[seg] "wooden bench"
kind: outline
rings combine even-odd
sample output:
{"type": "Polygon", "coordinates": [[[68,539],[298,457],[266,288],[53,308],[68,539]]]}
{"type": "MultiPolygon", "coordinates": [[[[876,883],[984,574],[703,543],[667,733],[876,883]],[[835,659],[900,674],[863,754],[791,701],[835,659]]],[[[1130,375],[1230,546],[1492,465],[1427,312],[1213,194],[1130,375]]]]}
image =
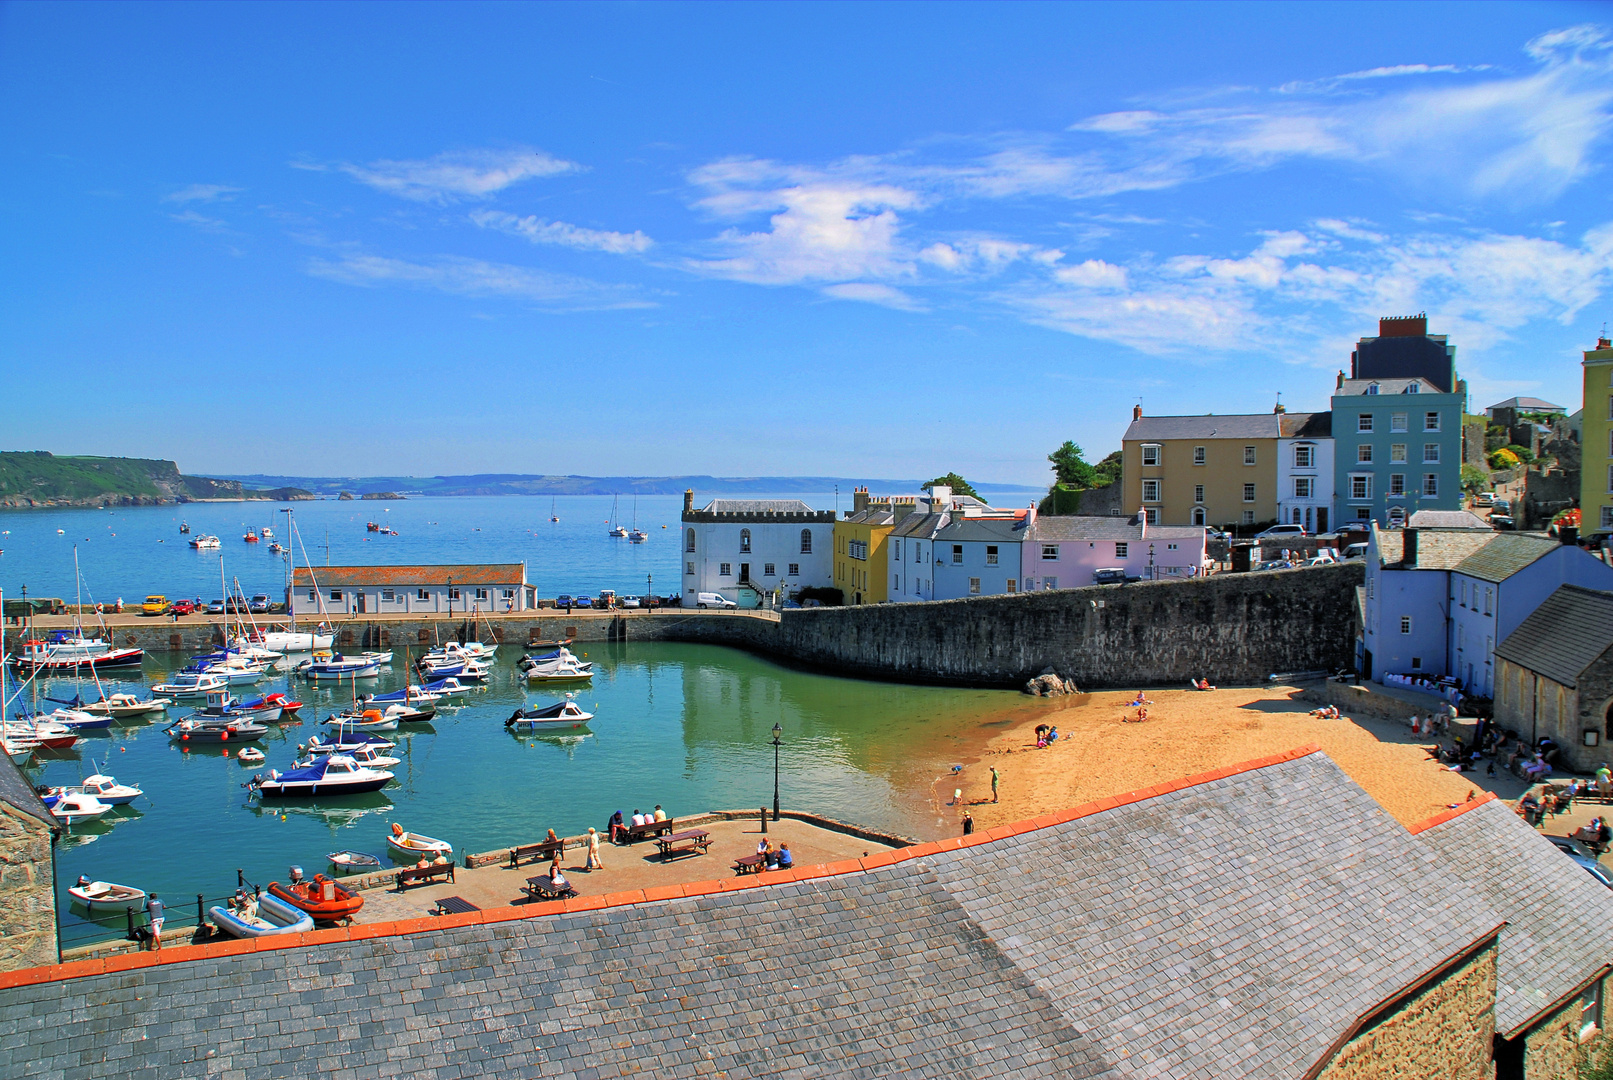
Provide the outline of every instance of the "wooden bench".
{"type": "Polygon", "coordinates": [[[705,854],[709,848],[711,841],[709,832],[702,830],[689,830],[657,838],[656,844],[664,861],[684,854],[705,854]]]}
{"type": "Polygon", "coordinates": [[[521,860],[529,858],[533,861],[549,858],[562,854],[565,849],[565,839],[558,839],[537,844],[513,847],[508,851],[510,869],[518,868],[521,860]]]}
{"type": "Polygon", "coordinates": [[[423,867],[412,867],[400,870],[396,876],[396,886],[400,891],[410,884],[433,881],[445,875],[450,882],[454,882],[454,863],[447,862],[440,864],[433,864],[423,867]]]}
{"type": "Polygon", "coordinates": [[[556,887],[548,876],[540,876],[527,879],[527,884],[523,889],[533,900],[555,900],[571,898],[576,896],[577,892],[569,883],[560,887],[556,887]]]}
{"type": "Polygon", "coordinates": [[[642,825],[624,825],[624,832],[628,843],[632,843],[650,836],[658,836],[664,833],[671,833],[674,828],[674,819],[670,817],[661,821],[652,821],[642,825]]]}
{"type": "Polygon", "coordinates": [[[465,913],[482,910],[478,906],[457,896],[438,899],[435,906],[434,914],[441,915],[459,913],[465,913]]]}
{"type": "Polygon", "coordinates": [[[765,868],[765,857],[761,854],[748,855],[735,861],[731,868],[739,875],[755,873],[761,873],[765,868]]]}

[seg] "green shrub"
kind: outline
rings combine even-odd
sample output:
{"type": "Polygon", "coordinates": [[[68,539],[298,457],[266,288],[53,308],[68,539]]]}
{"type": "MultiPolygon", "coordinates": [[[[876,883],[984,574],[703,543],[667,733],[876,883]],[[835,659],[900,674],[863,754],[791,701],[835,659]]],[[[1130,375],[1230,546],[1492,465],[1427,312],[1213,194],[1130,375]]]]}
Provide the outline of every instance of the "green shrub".
{"type": "Polygon", "coordinates": [[[1521,462],[1525,464],[1531,463],[1535,460],[1535,456],[1529,448],[1515,444],[1510,444],[1503,449],[1510,452],[1521,462]]]}
{"type": "Polygon", "coordinates": [[[1502,470],[1516,468],[1520,463],[1520,459],[1508,448],[1503,447],[1492,451],[1487,458],[1492,470],[1502,470]]]}
{"type": "Polygon", "coordinates": [[[1463,464],[1460,470],[1461,485],[1465,491],[1476,492],[1488,484],[1489,476],[1485,470],[1470,464],[1463,464]]]}

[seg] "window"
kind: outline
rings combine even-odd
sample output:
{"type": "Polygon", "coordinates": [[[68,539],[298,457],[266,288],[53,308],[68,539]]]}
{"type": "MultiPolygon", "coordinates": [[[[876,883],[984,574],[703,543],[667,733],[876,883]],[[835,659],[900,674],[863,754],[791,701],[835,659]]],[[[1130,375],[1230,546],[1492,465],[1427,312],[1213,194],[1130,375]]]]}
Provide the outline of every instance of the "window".
{"type": "Polygon", "coordinates": [[[1043,586],[1044,590],[1056,590],[1058,587],[1058,577],[1043,577],[1043,586]]]}
{"type": "Polygon", "coordinates": [[[695,573],[695,565],[693,561],[688,561],[686,564],[686,575],[693,576],[695,573]]]}
{"type": "Polygon", "coordinates": [[[1256,498],[1256,485],[1252,483],[1247,483],[1243,485],[1243,502],[1254,502],[1256,498]]]}
{"type": "Polygon", "coordinates": [[[893,544],[893,558],[898,561],[901,559],[902,555],[901,539],[896,539],[893,544]]]}
{"type": "Polygon", "coordinates": [[[1199,506],[1194,508],[1192,512],[1192,524],[1195,526],[1203,526],[1207,524],[1206,519],[1206,512],[1203,506],[1199,506]]]}
{"type": "Polygon", "coordinates": [[[1247,466],[1252,466],[1256,464],[1256,446],[1245,446],[1243,449],[1243,463],[1247,466]]]}
{"type": "Polygon", "coordinates": [[[384,603],[392,603],[396,602],[395,593],[393,589],[383,589],[381,592],[381,601],[384,603]]]}
{"type": "Polygon", "coordinates": [[[1204,485],[1195,485],[1194,492],[1194,502],[1200,504],[1204,503],[1204,485]]]}
{"type": "Polygon", "coordinates": [[[976,577],[969,577],[969,593],[972,595],[980,595],[980,578],[976,577]]]}
{"type": "Polygon", "coordinates": [[[731,563],[724,562],[719,564],[719,572],[720,576],[731,576],[731,563]]]}
{"type": "Polygon", "coordinates": [[[313,589],[308,589],[308,600],[311,602],[316,602],[318,598],[317,591],[313,589]]]}
{"type": "Polygon", "coordinates": [[[1437,497],[1439,493],[1439,479],[1437,474],[1429,473],[1423,476],[1422,494],[1424,497],[1431,498],[1437,497]]]}
{"type": "Polygon", "coordinates": [[[488,601],[488,589],[484,587],[480,587],[475,590],[474,599],[478,601],[488,601]]]}
{"type": "Polygon", "coordinates": [[[1371,463],[1373,460],[1373,444],[1359,444],[1357,450],[1357,463],[1371,463]]]}
{"type": "Polygon", "coordinates": [[[1302,499],[1310,499],[1312,496],[1314,479],[1310,477],[1294,477],[1294,497],[1302,499]]]}
{"type": "Polygon", "coordinates": [[[693,528],[686,530],[685,547],[686,552],[693,553],[696,549],[696,535],[693,528]]]}
{"type": "Polygon", "coordinates": [[[1193,464],[1196,466],[1202,466],[1206,464],[1206,446],[1195,446],[1193,450],[1193,464]]]}
{"type": "Polygon", "coordinates": [[[1408,413],[1393,413],[1391,416],[1391,432],[1406,432],[1408,429],[1408,413]]]}
{"type": "Polygon", "coordinates": [[[788,564],[788,576],[794,577],[799,576],[800,571],[798,563],[788,564]]]}
{"type": "Polygon", "coordinates": [[[1374,381],[1367,386],[1365,393],[1370,396],[1374,396],[1378,395],[1380,389],[1380,385],[1374,381]]]}
{"type": "Polygon", "coordinates": [[[1436,443],[1425,443],[1423,449],[1423,457],[1422,459],[1424,463],[1439,463],[1440,459],[1440,445],[1436,443]]]}
{"type": "Polygon", "coordinates": [[[1014,578],[1008,578],[1006,581],[1006,592],[1009,594],[1013,594],[1017,592],[1017,580],[1014,578]]]}
{"type": "Polygon", "coordinates": [[[449,600],[461,600],[460,590],[456,588],[451,588],[448,590],[449,600]]]}
{"type": "Polygon", "coordinates": [[[1115,542],[1115,558],[1122,559],[1128,558],[1129,545],[1128,542],[1115,542]]]}
{"type": "Polygon", "coordinates": [[[1487,616],[1492,614],[1493,589],[1488,587],[1485,590],[1485,595],[1484,612],[1487,616]]]}
{"type": "Polygon", "coordinates": [[[1045,561],[1057,561],[1060,556],[1060,550],[1058,545],[1048,544],[1041,545],[1041,558],[1045,561]]]}
{"type": "Polygon", "coordinates": [[[1401,473],[1392,473],[1389,477],[1389,483],[1388,496],[1393,497],[1399,497],[1405,495],[1405,475],[1401,473]]]}
{"type": "MultiPolygon", "coordinates": [[[[1600,527],[1604,529],[1613,529],[1613,506],[1603,506],[1600,510],[1600,527]]],[[[1613,490],[1613,476],[1610,476],[1610,490],[1613,490]]]]}
{"type": "Polygon", "coordinates": [[[747,529],[742,529],[740,535],[740,544],[739,549],[741,553],[747,553],[751,552],[751,532],[747,529]]]}
{"type": "Polygon", "coordinates": [[[804,554],[808,554],[812,553],[812,535],[810,529],[803,529],[801,533],[801,540],[800,553],[804,554]]]}
{"type": "Polygon", "coordinates": [[[1409,616],[1402,616],[1400,619],[1400,631],[1403,635],[1412,633],[1412,618],[1409,616]]]}
{"type": "Polygon", "coordinates": [[[1440,431],[1440,414],[1435,411],[1430,411],[1425,413],[1423,430],[1428,431],[1440,431]]]}
{"type": "Polygon", "coordinates": [[[431,593],[426,589],[422,588],[417,590],[416,597],[417,601],[425,602],[431,600],[431,593]]]}
{"type": "Polygon", "coordinates": [[[952,563],[955,565],[961,565],[963,561],[963,546],[960,544],[954,544],[952,547],[952,563]]]}
{"type": "Polygon", "coordinates": [[[1295,445],[1294,450],[1294,467],[1299,468],[1309,468],[1314,467],[1314,447],[1309,445],[1295,445]]]}
{"type": "Polygon", "coordinates": [[[1148,525],[1157,524],[1159,519],[1159,511],[1156,509],[1148,509],[1144,511],[1145,520],[1148,525]]]}
{"type": "Polygon", "coordinates": [[[1603,980],[1598,980],[1585,990],[1580,1000],[1580,1037],[1583,1038],[1602,1026],[1602,1004],[1603,980]]]}
{"type": "MultiPolygon", "coordinates": [[[[1371,517],[1371,511],[1370,507],[1361,506],[1355,508],[1355,516],[1357,521],[1368,521],[1371,517]]],[[[1369,578],[1369,585],[1373,579],[1369,578]]]]}
{"type": "Polygon", "coordinates": [[[1370,474],[1351,474],[1350,479],[1350,498],[1358,500],[1372,498],[1372,478],[1370,474]]]}
{"type": "Polygon", "coordinates": [[[1421,670],[1421,657],[1413,657],[1411,663],[1412,670],[1421,670]]]}
{"type": "Polygon", "coordinates": [[[1246,510],[1242,512],[1242,523],[1246,525],[1250,525],[1254,524],[1255,519],[1253,510],[1246,510]]]}
{"type": "Polygon", "coordinates": [[[1403,463],[1407,461],[1407,446],[1403,443],[1391,444],[1390,450],[1391,454],[1390,461],[1393,463],[1403,463]]]}
{"type": "Polygon", "coordinates": [[[1161,481],[1157,479],[1143,479],[1142,484],[1142,498],[1144,502],[1160,502],[1161,481]]]}
{"type": "Polygon", "coordinates": [[[343,599],[342,590],[331,590],[329,594],[330,601],[340,602],[343,599]]]}
{"type": "Polygon", "coordinates": [[[1147,466],[1157,466],[1161,464],[1162,454],[1162,446],[1155,444],[1144,444],[1142,448],[1142,465],[1147,466]]]}
{"type": "Polygon", "coordinates": [[[506,600],[513,600],[515,597],[515,590],[512,588],[507,588],[502,590],[502,598],[506,600]]]}
{"type": "Polygon", "coordinates": [[[995,545],[988,545],[986,548],[986,565],[998,565],[999,561],[999,548],[995,545]]]}
{"type": "Polygon", "coordinates": [[[1420,392],[1420,384],[1416,382],[1412,382],[1407,385],[1403,392],[1409,394],[1415,394],[1420,392]]]}
{"type": "Polygon", "coordinates": [[[1608,481],[1607,488],[1608,492],[1613,493],[1613,465],[1608,466],[1608,481]]]}
{"type": "Polygon", "coordinates": [[[1358,432],[1371,432],[1374,430],[1373,425],[1373,414],[1358,414],[1358,432]]]}

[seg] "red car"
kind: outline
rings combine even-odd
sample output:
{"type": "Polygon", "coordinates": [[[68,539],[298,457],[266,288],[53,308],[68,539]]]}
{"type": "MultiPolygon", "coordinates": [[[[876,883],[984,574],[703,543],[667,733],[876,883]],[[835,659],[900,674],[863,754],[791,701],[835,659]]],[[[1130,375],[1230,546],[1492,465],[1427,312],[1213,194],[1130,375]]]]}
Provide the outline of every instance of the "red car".
{"type": "Polygon", "coordinates": [[[181,616],[192,614],[195,610],[195,606],[193,602],[189,600],[179,600],[170,604],[166,613],[170,615],[181,616]]]}

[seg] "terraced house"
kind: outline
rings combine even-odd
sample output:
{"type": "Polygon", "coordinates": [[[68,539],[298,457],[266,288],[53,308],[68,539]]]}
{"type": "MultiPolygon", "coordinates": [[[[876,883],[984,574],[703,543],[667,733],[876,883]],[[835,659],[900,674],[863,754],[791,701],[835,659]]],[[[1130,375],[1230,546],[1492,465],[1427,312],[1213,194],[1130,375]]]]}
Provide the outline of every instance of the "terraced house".
{"type": "Polygon", "coordinates": [[[1604,336],[1599,338],[1595,349],[1583,353],[1583,408],[1581,444],[1583,454],[1581,480],[1582,534],[1613,534],[1613,339],[1604,336]]]}
{"type": "Polygon", "coordinates": [[[854,491],[854,507],[843,519],[835,522],[832,586],[841,590],[846,605],[881,603],[891,598],[891,582],[895,579],[888,556],[888,537],[897,524],[916,510],[918,502],[917,496],[888,496],[876,499],[870,496],[865,486],[854,491]]]}
{"type": "Polygon", "coordinates": [[[1284,413],[1145,417],[1138,405],[1122,442],[1122,513],[1127,516],[1143,513],[1149,525],[1246,526],[1276,521],[1278,509],[1278,445],[1284,437],[1284,413]]]}

